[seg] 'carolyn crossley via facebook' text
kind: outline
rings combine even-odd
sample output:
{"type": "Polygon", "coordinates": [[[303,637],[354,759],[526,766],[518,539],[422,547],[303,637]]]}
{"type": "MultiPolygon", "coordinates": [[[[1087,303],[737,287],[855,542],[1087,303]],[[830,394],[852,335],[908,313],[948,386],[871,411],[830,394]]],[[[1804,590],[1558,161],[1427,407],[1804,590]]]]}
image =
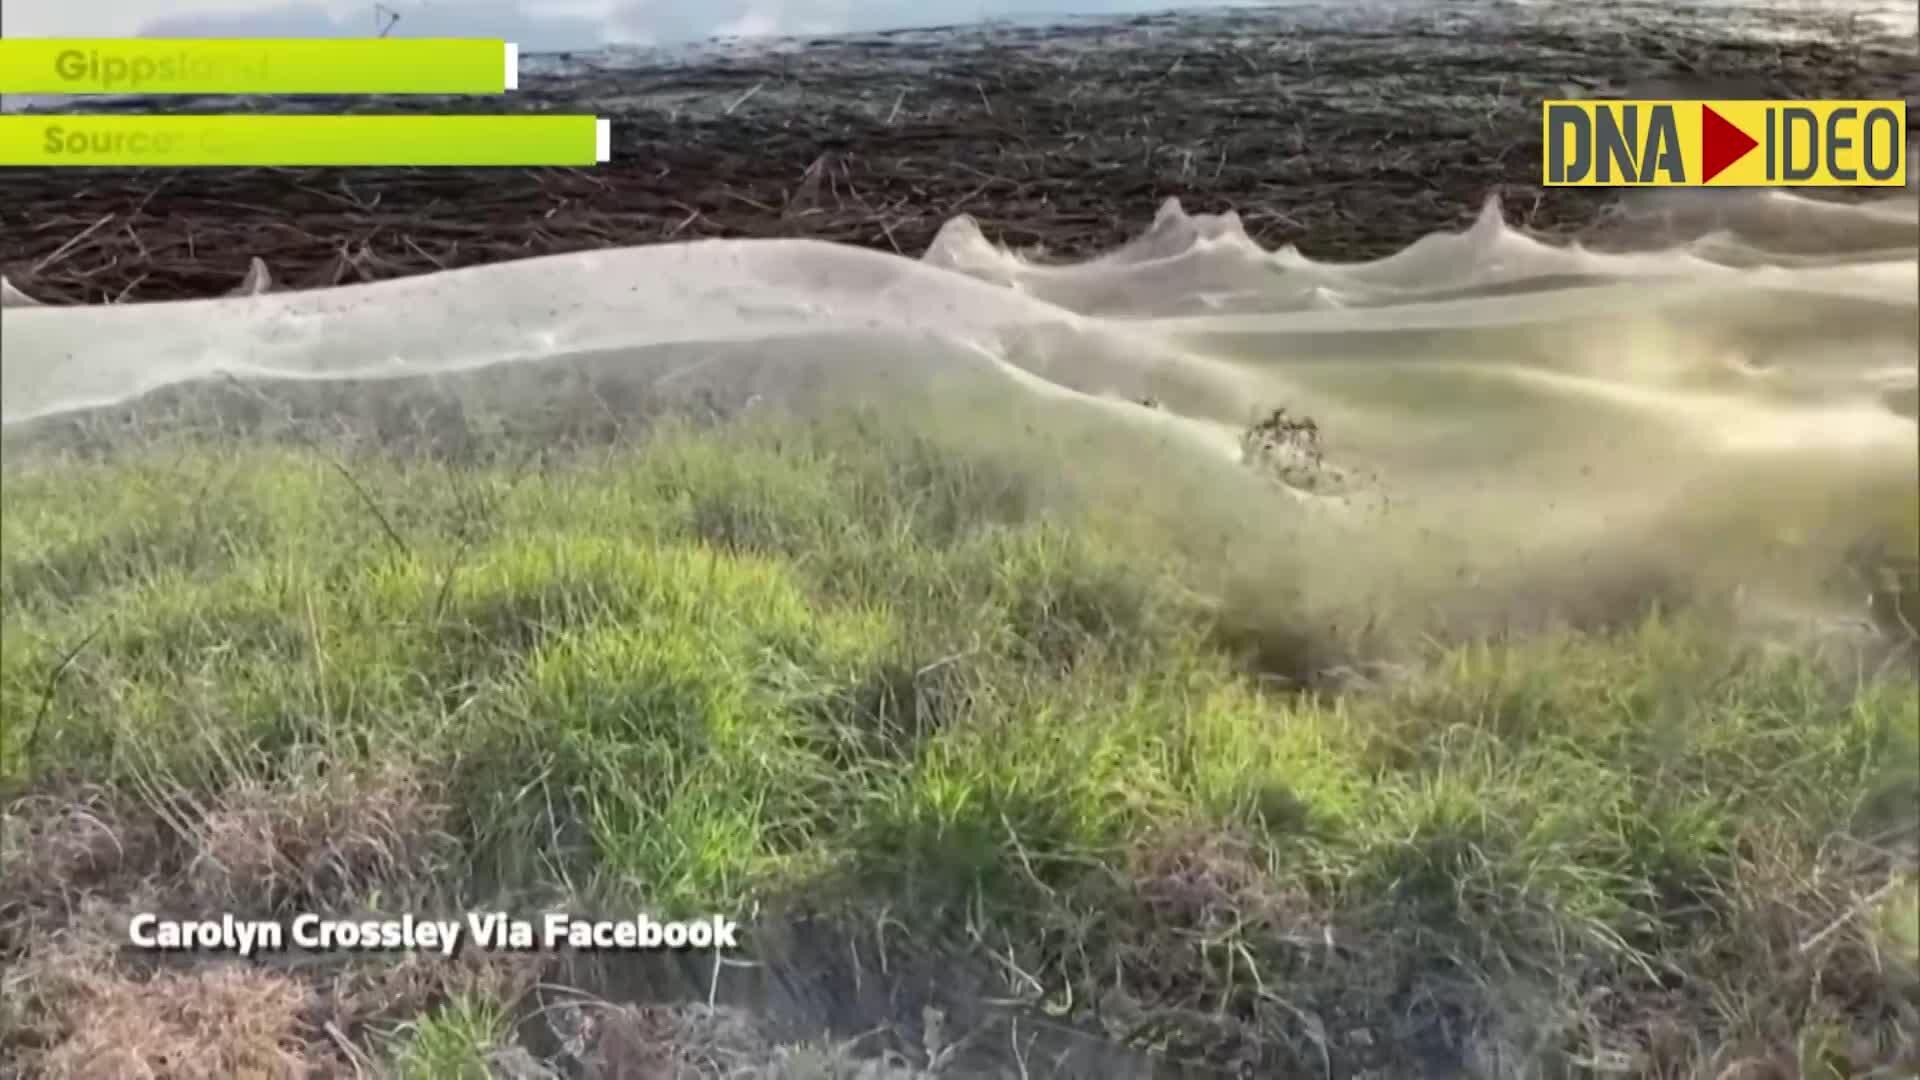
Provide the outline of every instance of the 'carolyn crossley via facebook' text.
{"type": "Polygon", "coordinates": [[[129,919],[128,940],[134,947],[159,951],[221,951],[245,956],[294,948],[309,951],[425,951],[451,956],[468,944],[487,951],[692,949],[715,950],[738,948],[738,923],[718,914],[687,921],[662,921],[645,914],[618,920],[591,920],[552,911],[535,920],[514,917],[502,912],[468,912],[463,919],[429,919],[410,915],[388,919],[338,919],[305,913],[286,920],[241,919],[229,914],[202,920],[171,919],[145,912],[129,919]]]}

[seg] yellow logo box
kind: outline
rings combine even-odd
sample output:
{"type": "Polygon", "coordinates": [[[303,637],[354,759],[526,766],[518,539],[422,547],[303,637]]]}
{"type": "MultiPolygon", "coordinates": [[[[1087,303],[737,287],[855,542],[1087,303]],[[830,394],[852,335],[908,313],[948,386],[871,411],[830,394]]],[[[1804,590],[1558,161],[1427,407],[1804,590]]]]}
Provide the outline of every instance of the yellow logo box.
{"type": "Polygon", "coordinates": [[[1556,100],[1542,104],[1543,184],[1555,187],[1665,187],[1688,186],[1743,187],[1903,187],[1907,179],[1906,104],[1902,101],[1640,101],[1556,100]]]}

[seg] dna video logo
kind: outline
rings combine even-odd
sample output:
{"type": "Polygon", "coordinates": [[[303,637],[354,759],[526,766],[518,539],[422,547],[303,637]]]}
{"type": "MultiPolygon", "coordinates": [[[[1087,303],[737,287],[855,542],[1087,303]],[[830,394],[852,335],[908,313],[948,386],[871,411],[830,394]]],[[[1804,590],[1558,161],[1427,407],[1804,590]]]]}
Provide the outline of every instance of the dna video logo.
{"type": "Polygon", "coordinates": [[[1692,186],[1749,187],[1903,187],[1906,182],[1906,104],[1901,101],[1545,101],[1543,105],[1543,184],[1556,187],[1659,187],[1692,186]]]}

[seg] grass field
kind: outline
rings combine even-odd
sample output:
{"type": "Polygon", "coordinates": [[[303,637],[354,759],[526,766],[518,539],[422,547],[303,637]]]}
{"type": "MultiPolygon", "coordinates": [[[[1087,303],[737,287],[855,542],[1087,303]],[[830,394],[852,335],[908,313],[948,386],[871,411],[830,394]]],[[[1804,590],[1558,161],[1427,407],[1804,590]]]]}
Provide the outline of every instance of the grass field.
{"type": "MultiPolygon", "coordinates": [[[[844,969],[827,989],[904,1053],[914,1075],[1020,1075],[1021,1044],[1002,1027],[943,1056],[942,1049],[1012,1013],[1183,1057],[1250,1066],[1256,1075],[1381,1076],[1470,1068],[1497,1075],[1867,1076],[1915,1067],[1920,995],[1913,846],[1920,787],[1920,698],[1904,665],[1859,666],[1737,634],[1712,600],[1500,638],[1356,636],[1262,593],[1224,590],[1219,572],[1140,501],[1082,498],[992,455],[874,422],[661,427],[640,438],[533,456],[400,454],[306,442],[155,436],[136,454],[10,454],[2,497],[5,866],[0,892],[0,1058],[50,1076],[540,1075],[533,1060],[565,1058],[541,984],[570,982],[609,1002],[573,1054],[604,1076],[853,1075],[698,1009],[655,1007],[581,958],[486,956],[163,961],[119,953],[126,913],[460,912],[481,909],[737,914],[769,967],[844,969]],[[762,1074],[719,1071],[751,1060],[786,1064],[762,1074]]],[[[740,1016],[803,1013],[766,968],[740,1016]]]]}

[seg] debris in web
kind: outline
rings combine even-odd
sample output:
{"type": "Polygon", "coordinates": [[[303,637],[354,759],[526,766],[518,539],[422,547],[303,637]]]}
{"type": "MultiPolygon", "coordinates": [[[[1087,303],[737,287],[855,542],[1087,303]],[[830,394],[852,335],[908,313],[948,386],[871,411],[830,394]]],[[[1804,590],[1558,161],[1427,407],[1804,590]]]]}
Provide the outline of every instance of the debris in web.
{"type": "Polygon", "coordinates": [[[1242,463],[1293,489],[1309,493],[1330,493],[1344,488],[1347,478],[1342,471],[1326,462],[1318,424],[1309,416],[1291,414],[1285,407],[1278,407],[1248,427],[1241,437],[1242,463]]]}

